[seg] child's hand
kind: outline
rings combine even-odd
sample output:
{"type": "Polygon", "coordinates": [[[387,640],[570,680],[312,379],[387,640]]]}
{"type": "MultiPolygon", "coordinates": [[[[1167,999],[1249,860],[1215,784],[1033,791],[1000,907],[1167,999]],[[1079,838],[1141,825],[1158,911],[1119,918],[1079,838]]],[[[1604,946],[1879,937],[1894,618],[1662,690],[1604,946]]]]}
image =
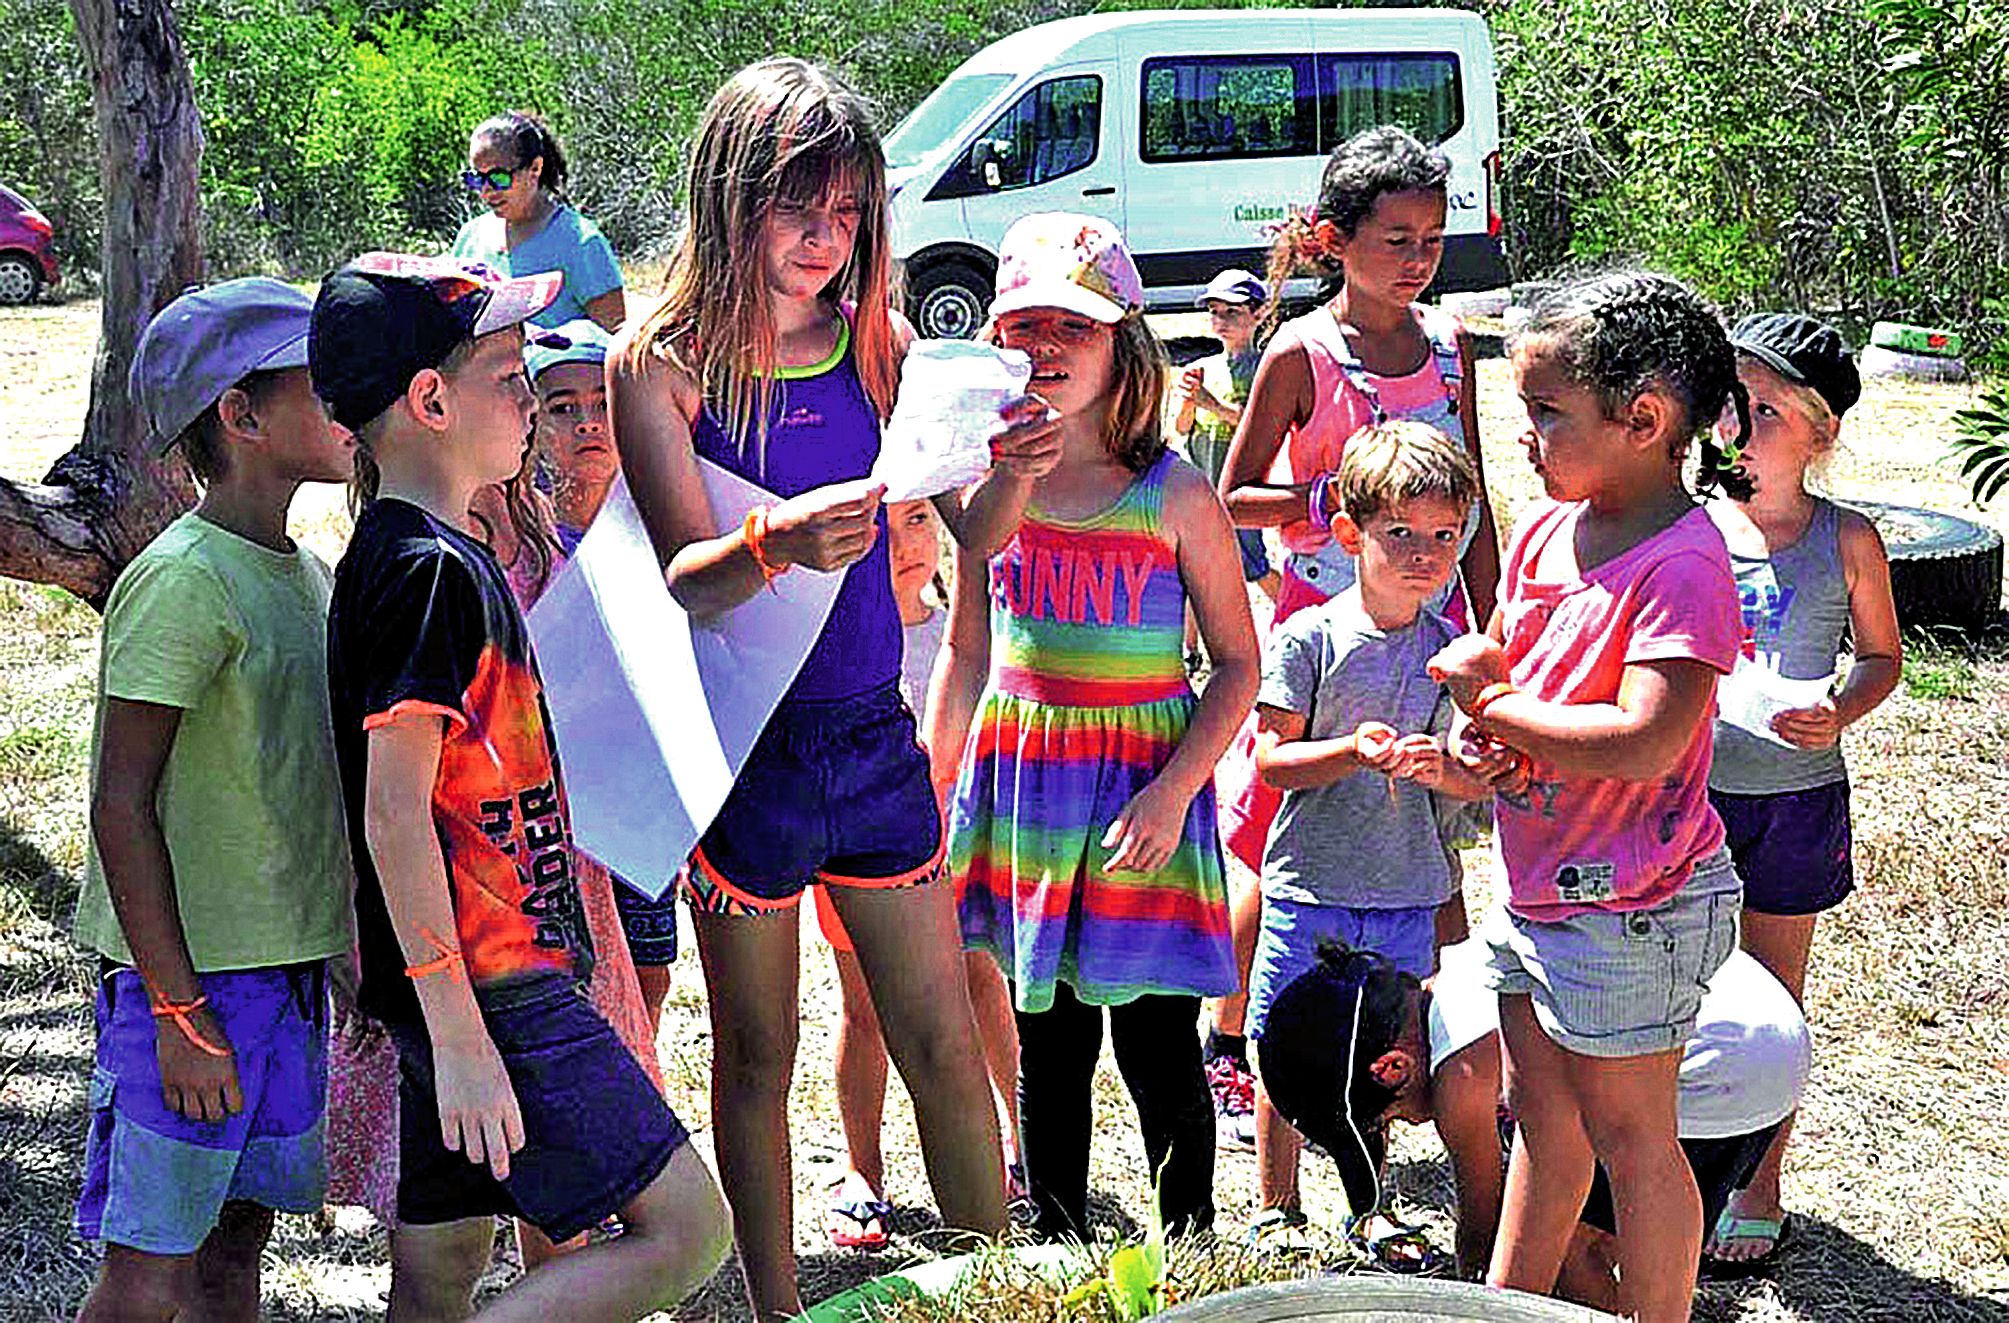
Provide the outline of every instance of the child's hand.
{"type": "Polygon", "coordinates": [[[187,1013],[188,1024],[207,1044],[223,1050],[221,1056],[208,1052],[191,1039],[172,1016],[156,1019],[156,1046],[164,1102],[169,1109],[191,1121],[219,1123],[243,1110],[244,1102],[231,1046],[215,1017],[206,1006],[187,1013]]]}
{"type": "Polygon", "coordinates": [[[1467,634],[1456,639],[1432,657],[1427,664],[1430,676],[1442,684],[1461,711],[1469,712],[1471,705],[1486,686],[1510,680],[1509,665],[1500,644],[1485,634],[1467,634]]]}
{"type": "Polygon", "coordinates": [[[1187,369],[1181,376],[1174,390],[1175,397],[1180,404],[1188,404],[1211,413],[1219,413],[1220,403],[1204,385],[1204,370],[1196,366],[1187,369]]]}
{"type": "Polygon", "coordinates": [[[1498,794],[1512,796],[1524,795],[1531,782],[1531,763],[1523,753],[1481,734],[1467,724],[1458,738],[1454,756],[1459,763],[1498,794]]]}
{"type": "Polygon", "coordinates": [[[1103,866],[1103,873],[1152,873],[1163,867],[1181,840],[1190,799],[1182,800],[1155,781],[1132,798],[1105,832],[1100,845],[1115,852],[1103,866]]]}
{"type": "Polygon", "coordinates": [[[486,1163],[498,1182],[508,1177],[510,1155],[524,1146],[524,1127],[513,1087],[494,1044],[484,1031],[473,1042],[450,1046],[434,1043],[435,1087],[444,1143],[448,1149],[463,1152],[471,1163],[486,1163]]]}
{"type": "Polygon", "coordinates": [[[779,503],[769,514],[765,547],[769,561],[779,567],[796,564],[827,572],[842,569],[866,556],[876,536],[876,517],[886,488],[882,483],[866,487],[847,482],[820,487],[779,503]]]}
{"type": "Polygon", "coordinates": [[[990,443],[994,466],[1009,476],[1029,480],[1043,477],[1057,465],[1061,456],[1061,439],[1059,418],[1044,401],[1027,394],[1006,405],[1000,412],[1007,425],[990,443]]]}
{"type": "Polygon", "coordinates": [[[1443,744],[1434,736],[1427,734],[1414,734],[1397,740],[1391,752],[1390,777],[1413,781],[1427,789],[1437,790],[1443,782],[1446,756],[1443,744]]]}
{"type": "Polygon", "coordinates": [[[1356,756],[1363,766],[1386,773],[1393,772],[1398,734],[1392,727],[1380,722],[1364,721],[1357,726],[1353,736],[1356,756]]]}
{"type": "Polygon", "coordinates": [[[1778,712],[1771,719],[1771,729],[1791,745],[1805,749],[1822,749],[1832,747],[1838,743],[1842,728],[1834,701],[1829,697],[1811,706],[1778,712]]]}

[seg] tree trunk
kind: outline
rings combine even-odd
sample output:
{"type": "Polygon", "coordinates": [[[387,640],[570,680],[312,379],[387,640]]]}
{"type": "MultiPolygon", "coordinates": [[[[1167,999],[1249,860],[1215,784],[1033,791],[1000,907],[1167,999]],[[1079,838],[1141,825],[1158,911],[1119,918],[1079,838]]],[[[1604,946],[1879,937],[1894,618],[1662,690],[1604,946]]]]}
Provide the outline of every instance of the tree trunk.
{"type": "Polygon", "coordinates": [[[163,526],[190,506],[194,491],[179,456],[157,459],[146,448],[146,425],[127,393],[127,374],[139,336],[154,312],[204,276],[198,176],[204,141],[175,15],[168,0],[70,0],[81,44],[92,71],[105,211],[102,254],[102,325],[83,437],[38,484],[0,480],[0,575],[63,586],[101,609],[118,572],[163,526]]]}

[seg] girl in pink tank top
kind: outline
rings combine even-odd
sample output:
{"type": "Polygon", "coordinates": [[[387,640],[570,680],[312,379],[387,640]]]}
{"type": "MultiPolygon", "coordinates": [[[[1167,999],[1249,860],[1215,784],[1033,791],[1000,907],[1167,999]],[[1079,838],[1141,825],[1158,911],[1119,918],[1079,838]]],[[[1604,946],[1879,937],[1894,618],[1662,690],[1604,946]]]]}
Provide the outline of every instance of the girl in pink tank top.
{"type": "MultiPolygon", "coordinates": [[[[1324,479],[1335,471],[1347,441],[1360,427],[1402,417],[1427,422],[1464,443],[1481,478],[1461,560],[1463,594],[1454,580],[1445,609],[1454,622],[1483,624],[1492,613],[1499,566],[1497,539],[1480,463],[1475,382],[1469,344],[1456,318],[1416,303],[1436,275],[1443,248],[1449,162],[1400,128],[1384,127],[1360,133],[1337,149],[1325,168],[1316,211],[1293,219],[1276,238],[1269,274],[1273,291],[1294,275],[1315,274],[1340,285],[1328,302],[1279,328],[1264,354],[1224,467],[1220,490],[1238,527],[1277,527],[1287,552],[1274,620],[1330,598],[1354,582],[1354,565],[1329,534],[1332,506],[1324,479]]],[[[1253,715],[1216,771],[1223,845],[1257,874],[1281,796],[1255,774],[1253,715]]],[[[1235,902],[1233,921],[1244,986],[1259,924],[1261,899],[1252,885],[1235,902]]],[[[1232,1047],[1241,1038],[1242,1000],[1238,995],[1217,1008],[1214,1041],[1232,1047]]],[[[1438,929],[1446,942],[1464,937],[1463,900],[1454,896],[1438,929]]]]}

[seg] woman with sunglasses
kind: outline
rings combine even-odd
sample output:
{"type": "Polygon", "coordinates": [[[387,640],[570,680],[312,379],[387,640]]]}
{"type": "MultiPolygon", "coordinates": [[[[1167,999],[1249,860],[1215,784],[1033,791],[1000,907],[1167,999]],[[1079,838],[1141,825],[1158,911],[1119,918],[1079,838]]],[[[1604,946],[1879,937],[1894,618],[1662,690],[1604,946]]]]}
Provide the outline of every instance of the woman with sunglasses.
{"type": "Polygon", "coordinates": [[[625,318],[625,302],[621,271],[608,241],[593,222],[580,214],[563,196],[566,162],[554,133],[541,117],[530,112],[508,111],[481,122],[471,134],[463,184],[486,208],[461,226],[451,249],[452,255],[488,263],[504,275],[521,276],[559,270],[565,278],[557,301],[534,322],[551,328],[576,318],[589,318],[611,333],[625,318]]]}

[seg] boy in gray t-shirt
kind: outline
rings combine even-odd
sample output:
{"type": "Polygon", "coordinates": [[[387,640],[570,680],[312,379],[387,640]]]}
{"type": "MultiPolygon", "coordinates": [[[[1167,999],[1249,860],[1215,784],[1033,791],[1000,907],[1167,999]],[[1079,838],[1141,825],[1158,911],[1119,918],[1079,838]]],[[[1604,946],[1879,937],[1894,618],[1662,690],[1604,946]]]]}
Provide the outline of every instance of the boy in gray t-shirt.
{"type": "MultiPolygon", "coordinates": [[[[1362,429],[1349,438],[1338,473],[1320,481],[1338,492],[1332,536],[1358,562],[1358,583],[1329,601],[1291,616],[1268,641],[1258,702],[1258,771],[1285,794],[1268,839],[1261,878],[1263,918],[1249,980],[1248,1027],[1258,1049],[1269,1006],[1282,988],[1316,963],[1320,940],[1339,937],[1351,948],[1377,951],[1404,972],[1425,978],[1435,966],[1435,914],[1457,883],[1438,821],[1438,797],[1476,801],[1491,791],[1445,752],[1450,710],[1426,663],[1459,632],[1426,604],[1455,573],[1465,516],[1477,494],[1477,475],[1463,449],[1426,424],[1403,420],[1362,429]]],[[[1298,1137],[1258,1092],[1257,1155],[1264,1210],[1251,1230],[1257,1235],[1302,1224],[1296,1181],[1298,1137]]]]}

